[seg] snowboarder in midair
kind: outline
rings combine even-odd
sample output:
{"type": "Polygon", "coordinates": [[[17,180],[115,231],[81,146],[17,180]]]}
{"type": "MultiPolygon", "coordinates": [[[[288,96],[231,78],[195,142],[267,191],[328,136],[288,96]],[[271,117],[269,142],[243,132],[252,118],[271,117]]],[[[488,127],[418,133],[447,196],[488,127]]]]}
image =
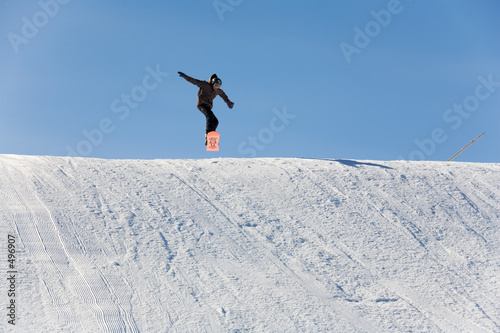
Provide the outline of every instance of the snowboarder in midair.
{"type": "MultiPolygon", "coordinates": [[[[220,78],[219,79],[215,73],[211,76],[208,82],[206,81],[195,79],[181,72],[177,72],[180,76],[189,82],[199,87],[198,95],[197,108],[206,116],[206,131],[205,138],[208,133],[212,131],[216,131],[219,122],[212,110],[213,105],[213,101],[216,96],[220,96],[226,103],[231,110],[235,104],[229,100],[229,99],[222,89],[220,89],[222,82],[220,78]]],[[[205,139],[205,146],[207,143],[205,139]]]]}

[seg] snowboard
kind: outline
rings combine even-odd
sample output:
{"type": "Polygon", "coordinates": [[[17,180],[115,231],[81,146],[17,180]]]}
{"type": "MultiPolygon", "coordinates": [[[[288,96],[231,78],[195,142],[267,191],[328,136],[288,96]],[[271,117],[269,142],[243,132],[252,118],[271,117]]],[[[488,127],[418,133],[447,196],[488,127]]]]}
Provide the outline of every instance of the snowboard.
{"type": "Polygon", "coordinates": [[[215,131],[212,131],[207,134],[207,146],[206,150],[209,151],[219,151],[219,141],[220,135],[219,133],[215,131]]]}

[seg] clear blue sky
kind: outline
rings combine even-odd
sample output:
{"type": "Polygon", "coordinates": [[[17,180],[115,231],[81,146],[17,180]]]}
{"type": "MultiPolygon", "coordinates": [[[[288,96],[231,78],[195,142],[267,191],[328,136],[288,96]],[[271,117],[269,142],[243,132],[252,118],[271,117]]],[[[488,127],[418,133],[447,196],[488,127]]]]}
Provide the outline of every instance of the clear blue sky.
{"type": "Polygon", "coordinates": [[[485,135],[458,157],[459,161],[500,162],[500,2],[496,0],[452,0],[292,1],[288,0],[152,1],[48,0],[32,1],[0,0],[0,153],[121,158],[296,157],[390,160],[446,160],[485,130],[485,135]],[[213,109],[220,121],[221,151],[216,153],[204,151],[204,117],[196,108],[197,88],[177,76],[177,70],[204,81],[216,72],[223,81],[222,88],[236,105],[231,111],[219,97],[213,109]]]}

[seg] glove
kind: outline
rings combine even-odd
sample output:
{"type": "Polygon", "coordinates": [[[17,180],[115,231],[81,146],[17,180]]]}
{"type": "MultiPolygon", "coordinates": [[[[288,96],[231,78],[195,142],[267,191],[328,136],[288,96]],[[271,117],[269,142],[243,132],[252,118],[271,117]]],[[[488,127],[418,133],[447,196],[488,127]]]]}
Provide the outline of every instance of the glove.
{"type": "Polygon", "coordinates": [[[232,109],[234,105],[233,101],[232,103],[231,101],[228,105],[229,108],[232,109]]]}
{"type": "Polygon", "coordinates": [[[179,71],[178,73],[180,77],[184,77],[187,75],[185,74],[184,73],[179,71]]]}

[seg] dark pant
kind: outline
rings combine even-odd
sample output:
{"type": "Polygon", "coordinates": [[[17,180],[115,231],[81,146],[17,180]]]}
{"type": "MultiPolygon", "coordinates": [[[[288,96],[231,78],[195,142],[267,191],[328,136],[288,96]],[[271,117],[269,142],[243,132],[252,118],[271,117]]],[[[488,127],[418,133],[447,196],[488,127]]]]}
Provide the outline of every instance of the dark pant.
{"type": "Polygon", "coordinates": [[[208,133],[212,131],[215,131],[218,125],[218,120],[208,105],[199,105],[198,108],[205,116],[206,118],[206,133],[208,133]]]}

